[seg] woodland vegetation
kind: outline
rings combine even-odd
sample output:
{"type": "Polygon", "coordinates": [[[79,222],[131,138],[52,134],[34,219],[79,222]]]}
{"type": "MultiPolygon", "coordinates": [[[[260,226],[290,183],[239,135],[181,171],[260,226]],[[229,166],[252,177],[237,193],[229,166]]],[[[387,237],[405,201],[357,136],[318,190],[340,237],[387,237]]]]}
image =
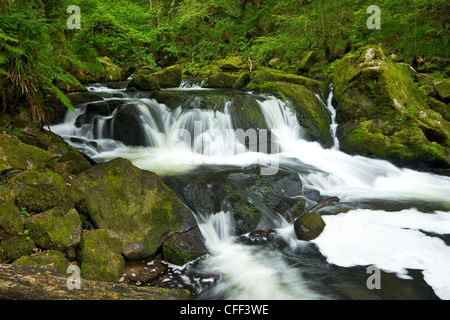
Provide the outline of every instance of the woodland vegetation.
{"type": "Polygon", "coordinates": [[[324,72],[332,71],[342,57],[366,45],[375,44],[416,68],[425,66],[429,70],[440,70],[448,73],[449,43],[448,17],[450,5],[447,0],[394,1],[384,0],[376,1],[381,10],[381,29],[368,29],[365,23],[371,14],[366,11],[373,1],[359,0],[287,0],[283,1],[267,0],[113,0],[109,1],[91,0],[3,0],[0,9],[0,102],[2,111],[14,112],[24,108],[29,109],[36,122],[46,122],[52,106],[46,99],[49,93],[58,97],[68,108],[73,108],[63,93],[61,84],[72,84],[87,79],[81,75],[92,74],[102,69],[100,58],[107,57],[129,74],[140,69],[156,70],[178,62],[189,70],[193,70],[213,60],[235,55],[255,65],[270,65],[283,70],[297,70],[304,57],[313,52],[316,61],[320,61],[319,69],[324,72]],[[80,29],[69,29],[66,24],[71,14],[66,8],[74,4],[80,8],[80,29]]]}

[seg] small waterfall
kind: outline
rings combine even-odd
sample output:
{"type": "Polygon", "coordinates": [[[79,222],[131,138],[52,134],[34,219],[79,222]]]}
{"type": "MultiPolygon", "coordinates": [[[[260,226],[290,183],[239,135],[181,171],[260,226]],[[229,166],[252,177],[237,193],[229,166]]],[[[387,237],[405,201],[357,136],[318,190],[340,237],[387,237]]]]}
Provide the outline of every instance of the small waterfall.
{"type": "Polygon", "coordinates": [[[327,98],[325,103],[322,99],[317,93],[316,96],[328,110],[331,116],[330,134],[331,134],[333,141],[333,149],[335,150],[339,150],[339,141],[337,137],[337,130],[338,124],[336,121],[336,111],[333,105],[333,86],[331,83],[329,89],[329,94],[327,98]]]}

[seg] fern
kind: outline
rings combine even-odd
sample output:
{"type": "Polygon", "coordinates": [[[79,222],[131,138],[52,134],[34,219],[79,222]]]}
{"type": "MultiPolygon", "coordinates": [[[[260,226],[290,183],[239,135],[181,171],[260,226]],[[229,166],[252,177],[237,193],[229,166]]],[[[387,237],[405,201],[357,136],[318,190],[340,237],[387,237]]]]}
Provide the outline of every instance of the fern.
{"type": "Polygon", "coordinates": [[[74,113],[76,113],[75,109],[70,100],[63,92],[54,85],[52,83],[48,83],[48,88],[50,88],[56,95],[61,102],[62,102],[64,106],[74,113]]]}

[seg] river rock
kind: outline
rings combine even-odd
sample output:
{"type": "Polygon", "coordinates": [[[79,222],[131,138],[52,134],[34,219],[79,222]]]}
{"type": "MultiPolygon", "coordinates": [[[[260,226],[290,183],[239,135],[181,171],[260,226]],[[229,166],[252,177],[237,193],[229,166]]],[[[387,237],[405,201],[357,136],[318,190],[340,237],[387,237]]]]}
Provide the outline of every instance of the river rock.
{"type": "Polygon", "coordinates": [[[159,90],[161,88],[170,88],[179,87],[181,82],[182,74],[182,69],[181,65],[174,65],[153,73],[151,74],[139,74],[133,77],[133,78],[128,85],[128,88],[134,87],[138,89],[149,91],[159,90]]]}
{"type": "MultiPolygon", "coordinates": [[[[23,226],[19,208],[15,207],[14,200],[9,200],[11,201],[0,202],[0,241],[6,240],[16,236],[21,232],[23,232],[23,226]]],[[[3,200],[4,198],[3,192],[1,193],[3,200]]]]}
{"type": "Polygon", "coordinates": [[[31,254],[36,247],[33,242],[25,237],[17,235],[19,236],[6,240],[2,241],[0,244],[0,262],[9,262],[18,259],[23,256],[27,256],[31,254]]]}
{"type": "Polygon", "coordinates": [[[46,266],[51,265],[55,269],[61,272],[66,273],[67,269],[70,264],[62,252],[54,250],[49,250],[51,251],[46,251],[36,254],[28,256],[23,256],[16,260],[12,262],[12,265],[29,266],[46,266]]]}
{"type": "Polygon", "coordinates": [[[397,165],[411,167],[417,169],[438,168],[446,168],[450,166],[450,124],[441,115],[430,108],[425,101],[424,97],[413,83],[410,69],[404,65],[397,64],[385,55],[381,49],[375,46],[369,46],[359,49],[355,54],[344,57],[339,63],[334,74],[335,99],[337,104],[338,137],[340,141],[341,150],[349,153],[385,159],[390,161],[397,165]]]}
{"type": "Polygon", "coordinates": [[[184,220],[186,215],[190,214],[187,209],[179,200],[173,191],[169,189],[155,173],[141,170],[132,165],[129,160],[119,158],[109,162],[96,165],[89,168],[76,177],[72,183],[72,195],[77,205],[78,212],[88,215],[96,227],[107,230],[123,243],[123,254],[128,258],[141,258],[155,253],[168,233],[177,230],[184,220]]]}
{"type": "Polygon", "coordinates": [[[80,242],[81,234],[81,221],[79,215],[75,209],[66,210],[62,208],[54,208],[37,215],[34,215],[25,222],[25,228],[29,230],[29,234],[35,244],[42,248],[53,250],[63,251],[72,246],[76,246],[80,242]]]}
{"type": "Polygon", "coordinates": [[[294,225],[294,229],[297,239],[306,241],[310,241],[318,237],[323,231],[326,225],[323,219],[320,214],[316,212],[312,213],[308,212],[304,212],[300,217],[295,220],[294,225]]]}
{"type": "Polygon", "coordinates": [[[70,201],[68,193],[68,187],[62,177],[55,172],[48,170],[46,171],[27,171],[20,174],[15,177],[19,188],[17,195],[16,203],[19,208],[25,208],[30,212],[39,213],[55,207],[65,207],[70,201]]]}
{"type": "Polygon", "coordinates": [[[114,282],[118,282],[123,270],[125,264],[125,260],[121,254],[122,250],[122,242],[117,238],[113,236],[106,230],[92,230],[83,235],[80,246],[80,251],[78,257],[78,261],[80,266],[82,279],[114,282]]]}
{"type": "Polygon", "coordinates": [[[39,148],[22,143],[17,137],[0,134],[0,174],[9,170],[29,170],[44,169],[51,158],[50,154],[39,148]]]}
{"type": "Polygon", "coordinates": [[[203,86],[203,87],[208,88],[233,88],[235,84],[240,77],[240,74],[236,74],[221,72],[219,73],[213,74],[212,76],[208,77],[208,79],[203,86]]]}

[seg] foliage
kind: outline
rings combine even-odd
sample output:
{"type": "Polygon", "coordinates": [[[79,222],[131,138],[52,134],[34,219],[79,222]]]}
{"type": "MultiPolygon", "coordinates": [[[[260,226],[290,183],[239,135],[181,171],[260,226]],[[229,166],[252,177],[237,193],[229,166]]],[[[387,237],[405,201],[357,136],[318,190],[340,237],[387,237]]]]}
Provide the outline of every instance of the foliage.
{"type": "Polygon", "coordinates": [[[28,0],[4,0],[0,6],[0,91],[3,110],[17,109],[19,105],[8,103],[7,98],[20,102],[30,110],[36,120],[42,121],[48,109],[43,101],[44,94],[49,90],[58,96],[67,107],[71,108],[70,102],[63,98],[63,93],[58,89],[57,82],[70,83],[73,78],[68,76],[68,72],[76,76],[83,72],[93,74],[103,71],[98,58],[108,56],[111,61],[130,73],[138,69],[155,70],[176,63],[181,63],[190,68],[203,65],[212,60],[237,55],[254,63],[264,65],[276,57],[280,68],[296,68],[307,53],[314,51],[316,61],[323,61],[324,71],[332,71],[336,65],[330,63],[363,46],[373,44],[381,46],[387,53],[394,53],[406,63],[415,63],[448,61],[449,34],[447,17],[450,10],[450,3],[446,0],[401,0],[397,1],[381,0],[374,1],[364,0],[191,0],[178,1],[174,0],[28,0]],[[70,30],[65,26],[69,15],[65,12],[69,5],[78,5],[81,11],[81,29],[70,30]],[[368,29],[366,23],[371,14],[366,9],[375,4],[381,8],[381,29],[368,29]]]}
{"type": "MultiPolygon", "coordinates": [[[[59,97],[63,96],[62,92],[52,84],[55,80],[73,84],[72,78],[60,67],[64,64],[64,57],[61,57],[61,50],[54,45],[55,37],[58,32],[57,24],[49,22],[42,7],[42,2],[26,1],[10,2],[10,6],[0,13],[1,24],[0,37],[3,41],[1,46],[2,50],[0,54],[0,86],[4,112],[8,108],[10,112],[18,111],[22,105],[29,109],[34,120],[39,123],[48,122],[48,109],[44,104],[44,99],[49,90],[59,97]]],[[[73,108],[68,99],[62,102],[69,108],[73,108]]]]}

